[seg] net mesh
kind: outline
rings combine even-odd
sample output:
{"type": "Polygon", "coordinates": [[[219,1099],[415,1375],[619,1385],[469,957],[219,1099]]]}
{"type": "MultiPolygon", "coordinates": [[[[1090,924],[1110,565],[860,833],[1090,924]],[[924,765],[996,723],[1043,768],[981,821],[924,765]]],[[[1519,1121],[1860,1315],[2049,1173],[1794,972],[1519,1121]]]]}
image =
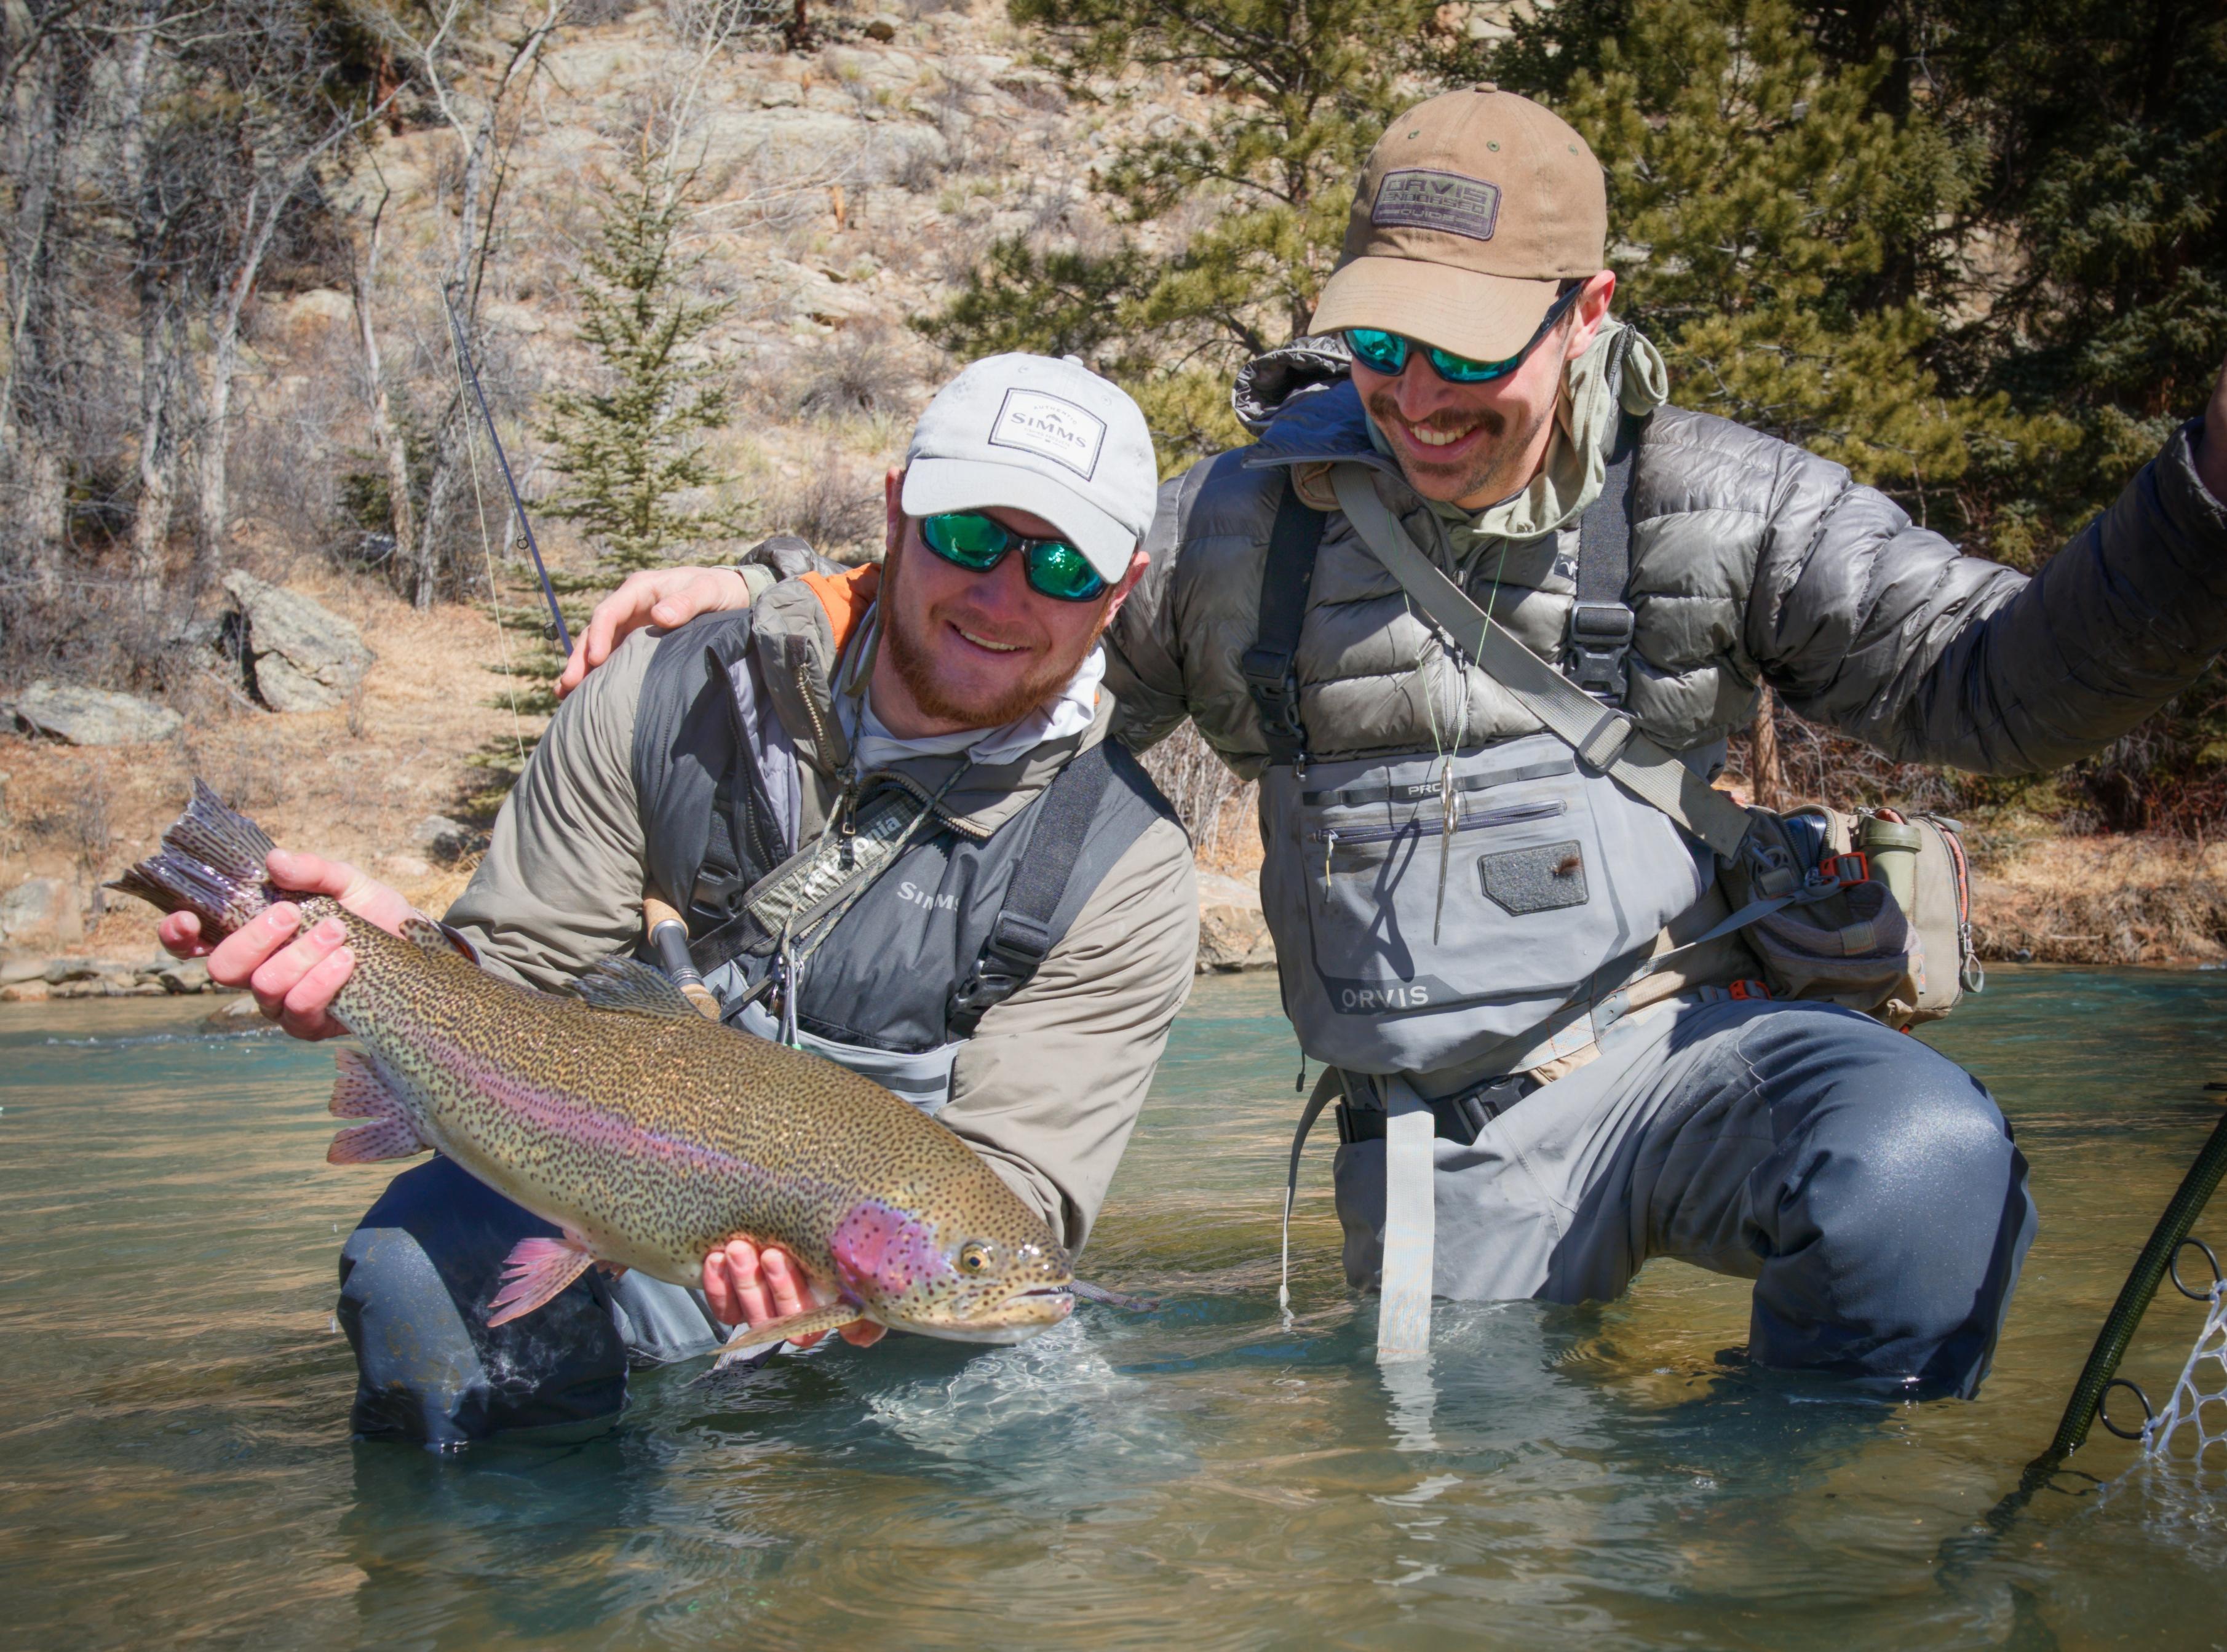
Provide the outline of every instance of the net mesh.
{"type": "Polygon", "coordinates": [[[2227,1281],[2215,1280],[2211,1288],[2205,1321],[2167,1404],[2144,1428],[2144,1450],[2150,1458],[2184,1457],[2200,1465],[2227,1466],[2227,1281]]]}

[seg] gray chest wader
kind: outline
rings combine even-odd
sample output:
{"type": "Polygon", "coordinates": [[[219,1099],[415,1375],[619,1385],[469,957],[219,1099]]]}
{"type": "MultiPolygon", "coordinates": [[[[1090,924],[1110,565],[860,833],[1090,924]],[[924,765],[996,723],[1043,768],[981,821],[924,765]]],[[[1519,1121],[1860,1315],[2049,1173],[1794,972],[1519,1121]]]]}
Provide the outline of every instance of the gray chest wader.
{"type": "Polygon", "coordinates": [[[1258,644],[1242,662],[1271,748],[1262,808],[1268,839],[1262,892],[1278,947],[1286,1007],[1307,1052],[1331,1067],[1302,1116],[1291,1152],[1286,1223],[1304,1140],[1324,1107],[1337,1100],[1341,1140],[1383,1139],[1387,1171],[1378,1360],[1416,1359],[1427,1352],[1434,1241],[1433,1137],[1466,1140],[1535,1087],[1523,1073],[1593,1043],[1619,1012],[1613,988],[1643,968],[1664,929],[1707,896],[1714,877],[1707,850],[1732,853],[1746,831],[1746,816],[1685,762],[1647,740],[1617,708],[1635,622],[1622,596],[1629,571],[1629,493],[1639,429],[1624,421],[1600,498],[1580,521],[1577,601],[1572,610],[1565,676],[1488,621],[1465,594],[1415,549],[1360,465],[1335,466],[1331,482],[1348,521],[1457,657],[1484,671],[1541,719],[1547,731],[1481,748],[1324,762],[1308,757],[1293,665],[1324,520],[1287,488],[1273,529],[1261,590],[1258,644]]]}
{"type": "MultiPolygon", "coordinates": [[[[686,628],[667,639],[646,679],[635,749],[636,780],[654,882],[667,892],[686,892],[691,956],[732,1026],[813,1050],[871,1078],[932,1115],[947,1104],[955,1056],[986,1012],[1026,985],[1116,860],[1168,807],[1133,756],[1105,743],[1077,755],[1027,807],[984,839],[953,829],[916,788],[893,776],[867,776],[845,829],[793,852],[770,805],[733,681],[737,669],[755,672],[747,613],[686,628]]],[[[761,682],[756,703],[771,715],[761,682]]]]}

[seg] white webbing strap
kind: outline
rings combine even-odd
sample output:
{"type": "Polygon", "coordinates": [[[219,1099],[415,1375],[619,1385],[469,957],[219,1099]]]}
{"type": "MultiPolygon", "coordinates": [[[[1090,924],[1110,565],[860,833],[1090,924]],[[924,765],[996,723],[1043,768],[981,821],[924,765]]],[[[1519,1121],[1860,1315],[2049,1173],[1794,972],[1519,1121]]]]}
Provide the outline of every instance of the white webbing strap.
{"type": "MultiPolygon", "coordinates": [[[[1435,1114],[1403,1079],[1379,1077],[1362,1081],[1379,1087],[1387,1110],[1385,1224],[1376,1361],[1383,1364],[1428,1356],[1435,1241],[1434,1160],[1435,1114]]],[[[1286,1330],[1293,1328],[1288,1287],[1291,1218],[1304,1146],[1320,1114],[1330,1102],[1344,1099],[1343,1078],[1337,1068],[1324,1072],[1298,1123],[1290,1152],[1283,1215],[1279,1304],[1286,1330]]]]}
{"type": "Polygon", "coordinates": [[[1426,1358],[1430,1343],[1435,1235],[1434,1112],[1404,1079],[1394,1076],[1378,1079],[1386,1105],[1385,1206],[1376,1359],[1379,1364],[1426,1358]]]}
{"type": "Polygon", "coordinates": [[[1293,1325],[1288,1288],[1291,1221],[1296,1192],[1296,1183],[1305,1146],[1311,1130],[1327,1104],[1343,1096],[1342,1080],[1337,1068],[1325,1068],[1298,1123],[1291,1149],[1281,1225],[1281,1258],[1278,1300],[1284,1330],[1290,1330],[1293,1325]]]}
{"type": "Polygon", "coordinates": [[[1350,462],[1333,466],[1330,475],[1339,506],[1366,545],[1428,618],[1443,628],[1454,642],[1586,762],[1667,815],[1728,861],[1735,858],[1752,826],[1749,813],[1669,751],[1640,732],[1630,718],[1603,705],[1496,624],[1457,584],[1416,547],[1398,519],[1377,495],[1368,469],[1350,462]]]}

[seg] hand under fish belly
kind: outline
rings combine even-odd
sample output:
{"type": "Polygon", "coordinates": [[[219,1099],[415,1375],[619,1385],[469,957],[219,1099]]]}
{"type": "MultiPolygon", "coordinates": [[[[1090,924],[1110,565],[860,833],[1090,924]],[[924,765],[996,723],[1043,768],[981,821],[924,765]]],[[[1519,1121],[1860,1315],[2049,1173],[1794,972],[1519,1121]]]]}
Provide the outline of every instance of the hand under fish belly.
{"type": "MultiPolygon", "coordinates": [[[[629,959],[604,960],[565,996],[501,982],[459,954],[436,925],[412,917],[392,934],[322,896],[301,901],[304,926],[331,917],[345,924],[354,964],[330,1011],[363,1045],[341,1054],[330,1111],[350,1122],[328,1151],[333,1164],[380,1162],[436,1149],[563,1234],[522,1241],[511,1253],[487,1322],[495,1325],[533,1312],[597,1264],[695,1286],[709,1255],[737,1238],[793,1256],[820,1304],[737,1334],[721,1356],[864,1321],[954,1341],[1018,1343],[1066,1318],[1074,1303],[1069,1258],[1036,1215],[959,1138],[877,1085],[836,1064],[705,1020],[659,972],[629,959]]],[[[193,800],[152,855],[112,884],[167,911],[192,911],[212,941],[241,926],[286,893],[266,881],[271,839],[196,781],[193,800]]]]}

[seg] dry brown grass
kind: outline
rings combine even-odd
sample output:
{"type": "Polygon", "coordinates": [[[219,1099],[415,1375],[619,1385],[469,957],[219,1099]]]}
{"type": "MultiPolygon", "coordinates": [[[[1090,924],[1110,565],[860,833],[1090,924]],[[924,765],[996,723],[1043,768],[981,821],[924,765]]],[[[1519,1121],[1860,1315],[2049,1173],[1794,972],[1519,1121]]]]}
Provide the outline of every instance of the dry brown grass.
{"type": "MultiPolygon", "coordinates": [[[[285,845],[349,859],[402,890],[419,908],[437,913],[461,890],[470,868],[432,864],[411,844],[413,827],[429,813],[452,813],[476,777],[463,759],[484,743],[512,737],[511,714],[489,704],[502,692],[502,679],[487,671],[503,646],[495,628],[475,609],[450,606],[418,613],[368,582],[322,573],[304,564],[289,582],[358,624],[378,656],[356,707],[281,716],[249,708],[213,684],[194,708],[183,736],[173,744],[90,750],[0,734],[0,770],[6,770],[11,829],[0,832],[0,891],[31,876],[71,877],[86,888],[151,850],[198,773],[285,845]]],[[[72,952],[137,960],[154,953],[150,914],[136,901],[118,898],[72,952]]]]}
{"type": "Polygon", "coordinates": [[[1977,877],[1975,893],[1975,940],[1983,958],[2062,963],[2128,965],[2187,964],[2227,959],[2227,844],[2205,845],[2165,837],[2094,837],[2044,839],[1977,877]]]}

